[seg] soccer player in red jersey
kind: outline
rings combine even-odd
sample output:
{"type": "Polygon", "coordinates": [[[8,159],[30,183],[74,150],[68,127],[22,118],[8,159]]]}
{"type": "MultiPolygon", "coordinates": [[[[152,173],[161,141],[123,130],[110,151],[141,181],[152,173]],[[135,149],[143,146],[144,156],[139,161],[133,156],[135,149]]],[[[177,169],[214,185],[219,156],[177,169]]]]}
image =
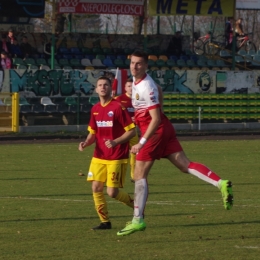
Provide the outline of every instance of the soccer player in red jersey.
{"type": "Polygon", "coordinates": [[[138,231],[143,231],[146,227],[144,220],[144,211],[148,194],[148,187],[147,180],[148,174],[155,160],[166,157],[169,161],[183,172],[191,174],[219,188],[222,194],[225,209],[230,210],[233,204],[233,200],[232,183],[227,180],[223,180],[215,173],[205,166],[199,163],[190,161],[186,156],[176,136],[175,130],[173,126],[166,116],[162,112],[160,102],[160,95],[157,86],[151,77],[146,72],[148,65],[148,58],[147,54],[141,51],[135,51],[131,56],[130,70],[134,78],[132,98],[132,102],[135,109],[135,123],[140,128],[141,134],[140,142],[131,148],[131,152],[136,153],[136,162],[134,175],[135,180],[134,216],[130,224],[116,234],[120,236],[128,235],[138,231]]]}
{"type": "MultiPolygon", "coordinates": [[[[130,78],[129,77],[126,81],[125,86],[125,93],[120,95],[114,98],[121,103],[127,110],[129,114],[133,121],[134,121],[134,109],[132,103],[132,86],[133,80],[130,78]]],[[[135,155],[134,153],[130,153],[130,166],[131,170],[130,171],[131,181],[134,182],[134,175],[135,159],[135,155]]],[[[130,146],[131,147],[139,142],[137,133],[129,142],[130,146]]]]}
{"type": "Polygon", "coordinates": [[[124,184],[129,154],[129,140],[135,136],[135,126],[131,118],[125,108],[117,101],[111,97],[112,88],[110,79],[104,77],[100,77],[97,82],[96,91],[99,97],[100,102],[94,105],[91,110],[91,116],[88,128],[89,133],[85,141],[80,143],[78,148],[81,152],[86,147],[94,143],[96,144],[93,157],[92,158],[88,174],[87,181],[92,182],[92,188],[95,207],[101,222],[98,226],[92,228],[93,230],[104,229],[111,229],[111,224],[108,213],[107,206],[103,190],[104,190],[104,183],[107,187],[107,194],[111,197],[133,208],[133,199],[125,192],[118,188],[122,188],[124,184]]]}

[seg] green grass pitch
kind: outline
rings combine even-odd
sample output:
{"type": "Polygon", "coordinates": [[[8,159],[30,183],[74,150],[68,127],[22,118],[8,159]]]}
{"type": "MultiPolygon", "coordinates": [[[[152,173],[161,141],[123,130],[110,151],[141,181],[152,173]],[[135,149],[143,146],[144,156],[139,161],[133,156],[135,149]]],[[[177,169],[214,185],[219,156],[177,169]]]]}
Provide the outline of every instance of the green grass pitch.
{"type": "MultiPolygon", "coordinates": [[[[232,180],[235,202],[232,211],[226,211],[223,206],[220,192],[214,187],[190,175],[181,173],[166,160],[157,161],[152,169],[149,179],[149,194],[146,210],[147,230],[124,237],[119,237],[115,234],[133,217],[131,209],[107,197],[109,211],[112,223],[112,229],[103,231],[90,231],[91,227],[100,223],[94,208],[90,184],[85,180],[94,147],[88,148],[81,154],[77,149],[78,143],[14,144],[0,145],[0,259],[13,260],[60,259],[64,260],[85,259],[97,260],[108,259],[161,260],[176,259],[215,260],[219,259],[246,260],[259,259],[260,247],[260,140],[246,140],[233,141],[232,137],[227,141],[196,141],[182,142],[185,152],[191,160],[204,163],[223,178],[232,180]],[[81,171],[86,176],[78,176],[81,171]]],[[[124,189],[133,195],[134,186],[130,181],[129,172],[124,189]]]]}

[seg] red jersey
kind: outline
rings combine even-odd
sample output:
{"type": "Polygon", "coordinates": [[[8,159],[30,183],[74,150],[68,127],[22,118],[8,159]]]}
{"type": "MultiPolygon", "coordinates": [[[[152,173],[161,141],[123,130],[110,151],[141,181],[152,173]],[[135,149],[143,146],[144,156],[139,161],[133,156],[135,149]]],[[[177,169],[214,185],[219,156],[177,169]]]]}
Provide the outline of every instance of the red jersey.
{"type": "MultiPolygon", "coordinates": [[[[149,75],[145,74],[144,78],[140,81],[137,84],[133,83],[132,90],[132,103],[135,110],[135,121],[136,125],[140,128],[142,134],[145,133],[151,120],[151,116],[150,115],[149,110],[161,107],[159,100],[159,94],[157,86],[149,75]]],[[[161,122],[156,131],[156,133],[162,132],[162,127],[169,123],[171,124],[167,117],[161,112],[161,122]]]]}
{"type": "Polygon", "coordinates": [[[130,116],[130,117],[134,117],[134,109],[132,104],[132,100],[131,97],[130,97],[125,93],[121,95],[114,98],[118,101],[121,102],[121,103],[127,110],[130,116]]]}
{"type": "Polygon", "coordinates": [[[94,153],[94,157],[99,159],[108,160],[114,160],[127,159],[129,155],[129,142],[117,145],[112,148],[107,148],[105,144],[105,140],[113,140],[119,137],[131,129],[135,127],[126,109],[117,101],[112,99],[111,101],[104,106],[102,106],[100,102],[94,105],[91,110],[91,116],[90,121],[88,127],[89,132],[96,135],[96,145],[94,153]]]}

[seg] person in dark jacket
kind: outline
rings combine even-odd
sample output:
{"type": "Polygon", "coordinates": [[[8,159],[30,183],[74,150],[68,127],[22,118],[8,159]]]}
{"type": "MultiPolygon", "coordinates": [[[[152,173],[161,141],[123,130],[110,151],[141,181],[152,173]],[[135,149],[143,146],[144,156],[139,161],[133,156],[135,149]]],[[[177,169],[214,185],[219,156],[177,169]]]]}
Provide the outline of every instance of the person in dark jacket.
{"type": "Polygon", "coordinates": [[[31,56],[33,55],[34,51],[33,47],[28,42],[27,36],[23,36],[22,41],[21,45],[20,43],[20,48],[22,52],[22,58],[32,57],[31,56]]]}

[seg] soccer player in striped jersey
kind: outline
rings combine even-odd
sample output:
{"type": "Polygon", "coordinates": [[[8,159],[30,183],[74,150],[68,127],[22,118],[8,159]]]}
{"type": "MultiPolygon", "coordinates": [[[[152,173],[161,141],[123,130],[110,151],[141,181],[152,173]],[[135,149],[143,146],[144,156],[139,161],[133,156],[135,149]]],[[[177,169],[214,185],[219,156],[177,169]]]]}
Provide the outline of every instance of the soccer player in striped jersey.
{"type": "MultiPolygon", "coordinates": [[[[120,95],[114,98],[121,103],[127,110],[129,114],[133,121],[134,123],[134,109],[132,103],[132,88],[133,80],[130,78],[129,77],[126,81],[125,86],[125,93],[120,95]]],[[[135,159],[135,155],[134,153],[130,153],[130,169],[131,167],[130,173],[131,181],[134,182],[134,175],[135,159]]],[[[139,139],[137,134],[130,140],[129,145],[130,143],[130,150],[132,146],[138,143],[139,139]]]]}
{"type": "Polygon", "coordinates": [[[132,120],[127,111],[120,103],[111,97],[112,88],[110,79],[103,76],[97,80],[96,91],[101,101],[92,107],[90,121],[88,127],[89,133],[85,141],[80,143],[78,148],[81,152],[86,147],[94,143],[95,143],[95,149],[88,172],[87,181],[92,182],[93,197],[96,210],[101,222],[99,225],[92,228],[93,230],[106,229],[111,229],[111,222],[108,214],[107,203],[104,194],[104,186],[106,183],[107,189],[107,194],[111,197],[125,204],[133,209],[133,199],[125,192],[118,188],[122,188],[124,184],[128,160],[129,154],[129,140],[135,136],[135,125],[132,120]]]}
{"type": "Polygon", "coordinates": [[[128,223],[126,227],[118,232],[117,235],[122,236],[131,234],[137,231],[143,231],[146,227],[144,220],[144,211],[148,194],[148,189],[147,178],[150,170],[153,164],[156,159],[167,158],[169,161],[183,172],[191,174],[211,184],[220,189],[223,198],[224,208],[228,210],[232,208],[233,200],[232,183],[227,180],[223,180],[215,173],[207,167],[202,164],[195,162],[191,162],[186,156],[176,136],[175,130],[173,126],[166,116],[162,113],[158,88],[153,80],[146,72],[148,65],[148,58],[147,54],[141,51],[136,51],[131,55],[130,70],[134,80],[132,94],[132,102],[135,109],[135,123],[140,128],[141,134],[140,142],[131,148],[131,152],[136,153],[136,162],[134,175],[135,179],[134,215],[132,222],[128,223]]]}

